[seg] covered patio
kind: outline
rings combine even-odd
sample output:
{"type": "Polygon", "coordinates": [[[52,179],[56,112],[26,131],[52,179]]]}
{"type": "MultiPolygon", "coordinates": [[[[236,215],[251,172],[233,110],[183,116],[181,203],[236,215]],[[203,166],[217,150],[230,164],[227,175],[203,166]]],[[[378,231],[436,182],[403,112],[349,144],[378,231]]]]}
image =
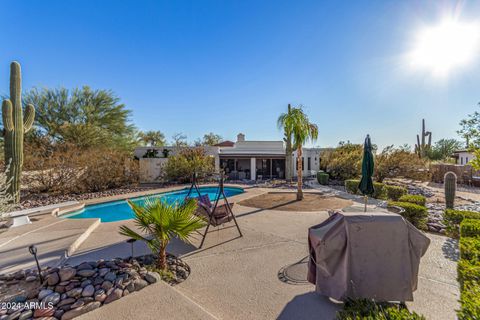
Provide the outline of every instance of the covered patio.
{"type": "Polygon", "coordinates": [[[220,166],[225,172],[229,180],[255,180],[278,179],[285,179],[285,156],[271,155],[261,155],[256,157],[241,155],[220,155],[220,166]]]}

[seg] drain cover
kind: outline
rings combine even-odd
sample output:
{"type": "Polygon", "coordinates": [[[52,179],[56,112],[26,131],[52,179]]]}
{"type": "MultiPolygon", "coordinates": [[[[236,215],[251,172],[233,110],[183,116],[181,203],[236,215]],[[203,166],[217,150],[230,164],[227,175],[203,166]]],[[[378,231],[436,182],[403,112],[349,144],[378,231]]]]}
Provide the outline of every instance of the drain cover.
{"type": "Polygon", "coordinates": [[[280,281],[290,284],[295,285],[305,284],[310,283],[307,281],[308,263],[308,256],[295,263],[286,266],[281,268],[278,273],[278,277],[280,281]]]}

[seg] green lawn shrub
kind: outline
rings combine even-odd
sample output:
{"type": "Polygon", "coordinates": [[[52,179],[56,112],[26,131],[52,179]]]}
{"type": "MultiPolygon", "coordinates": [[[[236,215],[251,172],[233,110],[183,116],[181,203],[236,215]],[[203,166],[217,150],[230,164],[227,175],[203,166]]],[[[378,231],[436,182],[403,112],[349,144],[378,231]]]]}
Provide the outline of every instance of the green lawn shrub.
{"type": "Polygon", "coordinates": [[[446,226],[447,233],[450,237],[457,238],[459,237],[460,223],[465,219],[480,219],[480,213],[472,211],[463,211],[459,210],[447,209],[444,214],[444,219],[443,221],[446,226]]]}
{"type": "Polygon", "coordinates": [[[391,201],[388,206],[396,206],[404,209],[405,210],[401,215],[405,218],[417,228],[423,230],[427,230],[427,222],[428,212],[426,207],[418,205],[413,203],[407,202],[399,202],[391,201]]]}
{"type": "Polygon", "coordinates": [[[352,194],[356,194],[360,191],[358,191],[358,186],[360,182],[360,180],[354,179],[344,180],[346,190],[347,192],[352,194]]]}
{"type": "Polygon", "coordinates": [[[465,219],[461,222],[460,227],[460,236],[463,237],[480,237],[480,220],[472,219],[465,219]]]}
{"type": "Polygon", "coordinates": [[[425,196],[419,195],[411,195],[407,194],[400,197],[401,198],[397,201],[403,202],[407,202],[419,205],[420,206],[425,206],[426,202],[426,200],[425,196]]]}
{"type": "Polygon", "coordinates": [[[471,261],[480,261],[480,237],[461,237],[459,243],[460,254],[460,258],[463,259],[471,261]]]}
{"type": "Polygon", "coordinates": [[[458,319],[461,320],[465,320],[480,319],[480,282],[466,282],[460,296],[460,300],[461,308],[457,313],[458,319]]]}
{"type": "Polygon", "coordinates": [[[375,302],[371,300],[363,299],[357,300],[347,300],[342,311],[337,312],[336,319],[339,320],[425,320],[425,317],[414,312],[410,312],[406,307],[395,304],[383,302],[375,302]]]}
{"type": "Polygon", "coordinates": [[[480,262],[470,261],[465,259],[461,259],[458,263],[457,268],[457,275],[460,286],[461,292],[465,288],[465,284],[472,281],[480,283],[480,262]]]}
{"type": "MultiPolygon", "coordinates": [[[[350,180],[345,180],[345,187],[347,192],[353,194],[361,194],[359,190],[358,191],[358,186],[360,182],[360,180],[356,179],[348,179],[350,180]]],[[[376,182],[374,182],[374,189],[375,189],[374,193],[371,197],[378,199],[385,199],[386,197],[386,193],[385,184],[376,182]]]]}
{"type": "Polygon", "coordinates": [[[385,185],[386,194],[388,199],[395,201],[398,201],[402,196],[407,194],[407,189],[403,187],[397,186],[385,185]]]}
{"type": "Polygon", "coordinates": [[[329,178],[329,174],[324,172],[318,172],[317,175],[317,180],[319,184],[324,185],[328,185],[329,178]]]}

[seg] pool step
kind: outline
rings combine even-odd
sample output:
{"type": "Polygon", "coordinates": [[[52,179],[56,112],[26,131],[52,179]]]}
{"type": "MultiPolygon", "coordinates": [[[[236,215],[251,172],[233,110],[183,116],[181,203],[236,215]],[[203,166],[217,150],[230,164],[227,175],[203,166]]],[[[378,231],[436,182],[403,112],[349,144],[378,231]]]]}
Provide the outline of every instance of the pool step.
{"type": "Polygon", "coordinates": [[[28,225],[10,229],[1,234],[0,243],[0,274],[13,272],[23,269],[35,267],[35,263],[27,248],[31,245],[36,245],[38,252],[38,256],[41,266],[57,266],[73,253],[100,224],[99,219],[83,219],[79,220],[69,219],[60,219],[50,215],[28,225]]]}

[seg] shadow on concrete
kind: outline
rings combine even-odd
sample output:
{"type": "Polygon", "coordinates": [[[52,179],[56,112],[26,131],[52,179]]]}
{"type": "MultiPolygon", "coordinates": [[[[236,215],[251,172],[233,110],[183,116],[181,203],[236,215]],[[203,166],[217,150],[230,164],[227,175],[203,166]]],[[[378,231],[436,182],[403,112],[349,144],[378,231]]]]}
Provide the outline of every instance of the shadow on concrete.
{"type": "Polygon", "coordinates": [[[442,250],[444,257],[452,261],[457,262],[459,259],[459,247],[458,240],[450,238],[446,238],[446,239],[442,245],[442,250]]]}
{"type": "Polygon", "coordinates": [[[336,312],[342,308],[342,304],[337,304],[333,302],[327,297],[320,295],[315,292],[309,292],[307,293],[295,296],[291,301],[287,303],[277,318],[279,320],[287,320],[294,319],[298,320],[321,319],[335,319],[336,312]]]}

